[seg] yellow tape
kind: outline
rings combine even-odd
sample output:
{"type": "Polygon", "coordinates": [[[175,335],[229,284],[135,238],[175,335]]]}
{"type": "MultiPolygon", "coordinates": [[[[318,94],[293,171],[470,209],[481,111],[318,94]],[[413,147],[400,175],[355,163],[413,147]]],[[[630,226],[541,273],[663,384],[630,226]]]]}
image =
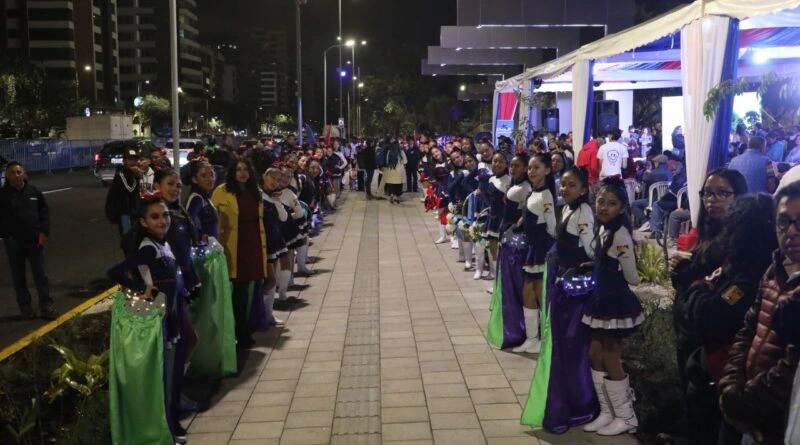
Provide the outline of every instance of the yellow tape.
{"type": "Polygon", "coordinates": [[[85,311],[99,302],[114,294],[119,288],[119,286],[115,286],[100,294],[87,300],[81,304],[60,316],[56,319],[32,332],[16,342],[0,351],[0,362],[4,360],[29,345],[37,339],[43,336],[75,316],[85,311]]]}

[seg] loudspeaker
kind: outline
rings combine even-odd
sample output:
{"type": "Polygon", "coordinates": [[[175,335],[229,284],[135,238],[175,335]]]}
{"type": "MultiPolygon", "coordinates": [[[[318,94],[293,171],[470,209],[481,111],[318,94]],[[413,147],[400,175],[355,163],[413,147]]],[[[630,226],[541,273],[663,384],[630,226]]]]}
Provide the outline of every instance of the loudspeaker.
{"type": "Polygon", "coordinates": [[[593,126],[596,136],[604,136],[611,130],[619,128],[619,105],[618,101],[612,100],[605,100],[601,101],[596,101],[594,105],[594,124],[593,126]]]}
{"type": "Polygon", "coordinates": [[[557,108],[542,109],[542,127],[545,131],[554,133],[558,134],[559,130],[559,109],[557,108]]]}

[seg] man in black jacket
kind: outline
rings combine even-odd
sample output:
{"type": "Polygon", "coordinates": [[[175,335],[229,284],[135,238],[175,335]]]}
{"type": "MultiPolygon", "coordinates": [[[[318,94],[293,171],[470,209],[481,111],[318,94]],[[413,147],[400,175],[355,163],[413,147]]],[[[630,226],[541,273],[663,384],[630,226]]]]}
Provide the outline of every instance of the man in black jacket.
{"type": "Polygon", "coordinates": [[[36,314],[31,306],[32,298],[26,282],[25,260],[29,262],[39,298],[42,319],[54,320],[58,315],[53,305],[53,301],[49,293],[48,281],[44,266],[44,247],[48,241],[50,230],[49,210],[42,193],[35,187],[27,182],[24,168],[20,163],[12,161],[5,167],[6,183],[0,190],[0,237],[5,238],[6,246],[14,288],[22,315],[26,318],[35,318],[36,314]]]}
{"type": "Polygon", "coordinates": [[[105,208],[107,219],[112,223],[117,225],[119,234],[122,240],[121,245],[123,251],[127,253],[130,246],[125,245],[126,238],[136,222],[135,214],[140,202],[140,184],[142,173],[138,166],[139,153],[134,148],[124,150],[123,159],[123,167],[119,169],[114,178],[106,199],[105,208]]]}
{"type": "Polygon", "coordinates": [[[407,192],[412,193],[418,192],[418,169],[421,155],[419,146],[415,144],[413,140],[404,140],[402,143],[402,148],[406,151],[407,162],[405,166],[406,176],[407,192]]]}

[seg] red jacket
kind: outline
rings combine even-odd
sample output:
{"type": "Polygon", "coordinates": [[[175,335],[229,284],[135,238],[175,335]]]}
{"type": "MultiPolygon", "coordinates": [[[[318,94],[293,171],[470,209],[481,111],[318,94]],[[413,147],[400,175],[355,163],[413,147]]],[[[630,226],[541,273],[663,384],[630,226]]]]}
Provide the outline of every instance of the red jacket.
{"type": "Polygon", "coordinates": [[[579,154],[576,165],[579,167],[583,167],[587,169],[589,178],[590,185],[594,185],[599,181],[600,165],[599,159],[597,157],[599,149],[599,146],[595,140],[591,139],[588,143],[583,146],[579,154]]]}

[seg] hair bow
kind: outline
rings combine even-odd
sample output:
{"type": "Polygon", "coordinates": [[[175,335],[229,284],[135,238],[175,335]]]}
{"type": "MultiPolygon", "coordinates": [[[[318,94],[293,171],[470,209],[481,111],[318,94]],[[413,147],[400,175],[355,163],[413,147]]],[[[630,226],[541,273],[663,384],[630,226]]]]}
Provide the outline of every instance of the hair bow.
{"type": "Polygon", "coordinates": [[[157,191],[153,192],[146,192],[141,194],[141,197],[142,201],[147,202],[152,202],[160,200],[163,200],[163,196],[161,192],[162,191],[157,191]]]}

